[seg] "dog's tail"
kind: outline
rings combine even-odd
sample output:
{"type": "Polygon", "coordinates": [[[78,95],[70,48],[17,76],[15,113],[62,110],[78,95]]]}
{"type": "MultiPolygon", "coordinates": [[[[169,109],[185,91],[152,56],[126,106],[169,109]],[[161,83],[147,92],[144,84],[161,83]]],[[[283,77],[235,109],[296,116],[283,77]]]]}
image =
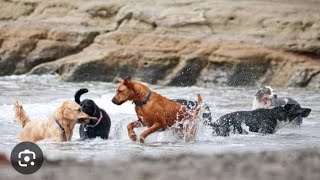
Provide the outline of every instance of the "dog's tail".
{"type": "Polygon", "coordinates": [[[81,103],[80,99],[81,95],[87,93],[88,91],[88,89],[84,88],[83,89],[79,89],[75,94],[74,99],[75,97],[75,103],[76,101],[79,105],[81,103]]]}
{"type": "Polygon", "coordinates": [[[15,113],[15,117],[21,122],[23,128],[28,122],[29,124],[30,120],[28,116],[24,110],[21,104],[17,101],[15,101],[14,104],[15,113]]]}
{"type": "Polygon", "coordinates": [[[202,104],[202,98],[200,94],[198,94],[197,106],[193,112],[192,115],[193,119],[194,118],[199,114],[202,104]]]}

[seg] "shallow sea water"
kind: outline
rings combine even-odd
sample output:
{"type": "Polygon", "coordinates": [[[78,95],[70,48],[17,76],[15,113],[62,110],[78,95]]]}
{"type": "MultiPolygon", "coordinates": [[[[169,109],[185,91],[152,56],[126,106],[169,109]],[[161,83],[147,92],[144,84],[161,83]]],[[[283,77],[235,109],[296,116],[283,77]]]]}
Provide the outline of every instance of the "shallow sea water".
{"type": "MultiPolygon", "coordinates": [[[[126,125],[131,121],[136,119],[133,103],[128,102],[120,106],[114,105],[111,100],[115,93],[117,84],[100,82],[69,83],[60,81],[56,76],[8,76],[0,78],[0,153],[4,153],[9,156],[13,148],[18,142],[17,138],[21,127],[19,123],[14,120],[14,113],[12,104],[15,99],[20,101],[24,107],[31,120],[43,120],[48,118],[53,112],[64,100],[69,99],[73,100],[74,93],[80,88],[89,88],[89,93],[83,95],[81,99],[88,98],[93,99],[99,106],[107,111],[112,120],[111,132],[109,140],[96,139],[83,141],[79,141],[79,125],[76,125],[73,138],[71,142],[60,143],[47,141],[42,141],[37,143],[43,151],[45,156],[52,159],[71,158],[75,158],[79,160],[103,160],[111,158],[124,158],[139,155],[155,156],[180,154],[185,153],[195,153],[199,154],[233,152],[260,151],[267,151],[293,149],[311,147],[320,147],[320,89],[311,89],[289,88],[283,89],[275,88],[279,96],[288,96],[294,98],[304,107],[312,108],[312,112],[300,127],[292,126],[288,125],[280,129],[274,135],[264,135],[253,133],[246,135],[233,135],[229,137],[216,137],[211,135],[211,129],[200,125],[197,135],[196,141],[192,143],[185,142],[177,138],[172,131],[158,132],[151,135],[146,139],[146,143],[142,145],[136,142],[132,142],[127,136],[126,125]]],[[[147,85],[153,90],[169,98],[183,98],[191,100],[196,100],[196,94],[200,93],[205,101],[210,107],[214,120],[227,113],[238,110],[250,110],[252,105],[253,96],[258,88],[238,87],[223,87],[217,86],[212,88],[192,87],[170,87],[147,85]]],[[[138,135],[142,132],[144,128],[140,128],[136,130],[138,135]]]]}

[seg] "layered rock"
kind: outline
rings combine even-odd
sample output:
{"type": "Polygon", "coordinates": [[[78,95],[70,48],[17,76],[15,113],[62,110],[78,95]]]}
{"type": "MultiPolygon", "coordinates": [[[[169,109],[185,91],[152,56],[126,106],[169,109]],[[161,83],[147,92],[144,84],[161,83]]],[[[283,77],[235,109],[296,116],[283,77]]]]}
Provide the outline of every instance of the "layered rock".
{"type": "Polygon", "coordinates": [[[82,81],[86,80],[107,81],[113,81],[119,77],[130,75],[142,81],[154,84],[186,86],[195,85],[210,87],[217,84],[237,86],[250,85],[262,85],[267,84],[277,86],[320,87],[320,1],[316,0],[302,1],[246,1],[208,0],[198,1],[192,0],[166,1],[86,1],[82,0],[66,1],[52,1],[23,0],[7,1],[0,2],[6,4],[5,13],[0,13],[0,41],[1,45],[0,54],[0,75],[30,73],[35,74],[56,73],[61,75],[62,79],[69,81],[82,81]],[[6,9],[17,6],[21,9],[16,13],[6,9]]]}

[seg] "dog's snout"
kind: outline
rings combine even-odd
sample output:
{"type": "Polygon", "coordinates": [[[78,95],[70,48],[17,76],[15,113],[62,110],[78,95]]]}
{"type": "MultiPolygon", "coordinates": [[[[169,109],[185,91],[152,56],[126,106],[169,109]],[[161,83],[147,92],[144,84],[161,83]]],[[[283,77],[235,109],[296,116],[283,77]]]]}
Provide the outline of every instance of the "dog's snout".
{"type": "Polygon", "coordinates": [[[274,94],[274,98],[277,98],[277,94],[274,94]]]}
{"type": "Polygon", "coordinates": [[[119,104],[118,100],[114,97],[112,100],[113,103],[117,105],[119,105],[119,104]]]}
{"type": "Polygon", "coordinates": [[[115,105],[116,104],[116,100],[117,99],[113,98],[112,101],[115,105]]]}

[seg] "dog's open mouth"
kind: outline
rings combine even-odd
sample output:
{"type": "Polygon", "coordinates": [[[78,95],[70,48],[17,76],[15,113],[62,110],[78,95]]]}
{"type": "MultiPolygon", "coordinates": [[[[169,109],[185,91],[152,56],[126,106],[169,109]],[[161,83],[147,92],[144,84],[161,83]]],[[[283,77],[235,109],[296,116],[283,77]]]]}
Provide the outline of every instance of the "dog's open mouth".
{"type": "Polygon", "coordinates": [[[94,117],[90,117],[88,118],[79,118],[77,121],[77,123],[84,124],[96,124],[98,122],[98,118],[94,117]]]}

